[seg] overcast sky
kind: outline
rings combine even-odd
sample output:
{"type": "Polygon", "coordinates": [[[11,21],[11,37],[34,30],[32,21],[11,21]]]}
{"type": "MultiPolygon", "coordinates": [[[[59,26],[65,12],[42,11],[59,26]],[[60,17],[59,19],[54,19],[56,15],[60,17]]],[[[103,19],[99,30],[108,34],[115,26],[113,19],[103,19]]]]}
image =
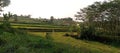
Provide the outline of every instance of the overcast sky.
{"type": "Polygon", "coordinates": [[[95,2],[96,1],[105,1],[103,0],[11,0],[11,3],[8,7],[4,8],[4,12],[8,12],[9,11],[15,14],[21,15],[19,14],[28,15],[28,14],[33,15],[31,16],[36,18],[40,17],[45,18],[50,18],[48,17],[53,16],[57,18],[71,17],[75,16],[73,15],[77,13],[76,12],[80,10],[80,8],[86,7],[87,6],[95,2]]]}

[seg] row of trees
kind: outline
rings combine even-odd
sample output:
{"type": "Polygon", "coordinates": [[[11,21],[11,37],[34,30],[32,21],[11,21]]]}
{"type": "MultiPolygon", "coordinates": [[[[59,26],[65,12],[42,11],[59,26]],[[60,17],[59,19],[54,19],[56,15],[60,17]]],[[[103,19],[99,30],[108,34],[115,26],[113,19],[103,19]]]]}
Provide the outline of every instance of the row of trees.
{"type": "Polygon", "coordinates": [[[70,17],[63,18],[59,19],[57,19],[53,16],[51,16],[50,19],[39,19],[41,20],[45,20],[45,22],[50,24],[57,25],[69,25],[73,23],[71,22],[74,22],[72,18],[70,17]]]}
{"type": "Polygon", "coordinates": [[[114,0],[112,1],[108,1],[100,2],[96,2],[93,4],[83,9],[82,8],[80,12],[76,12],[79,14],[75,16],[78,18],[79,18],[84,21],[84,23],[88,24],[86,25],[90,25],[94,26],[99,29],[104,29],[104,31],[108,31],[112,33],[119,33],[120,31],[120,12],[119,14],[120,10],[119,11],[120,7],[120,1],[118,0],[114,0]]]}
{"type": "MultiPolygon", "coordinates": [[[[103,36],[101,35],[107,36],[107,35],[113,39],[116,39],[113,37],[118,36],[120,35],[120,0],[108,0],[110,1],[98,2],[93,3],[95,4],[90,5],[87,7],[80,10],[81,11],[76,13],[78,14],[75,15],[76,18],[82,20],[83,22],[81,25],[81,36],[83,36],[83,38],[86,38],[89,39],[87,38],[94,39],[96,38],[93,36],[100,36],[98,35],[103,36]]],[[[119,41],[120,43],[120,40],[119,41]]]]}
{"type": "MultiPolygon", "coordinates": [[[[18,14],[12,14],[12,16],[9,20],[10,22],[15,23],[32,23],[30,24],[34,23],[38,24],[36,23],[41,24],[46,24],[59,25],[70,25],[74,22],[72,18],[70,17],[63,18],[57,19],[53,16],[50,17],[50,19],[40,18],[32,18],[28,15],[22,16],[24,15],[20,16],[16,15],[18,14]]],[[[3,21],[5,19],[2,17],[1,16],[0,21],[3,21]]]]}

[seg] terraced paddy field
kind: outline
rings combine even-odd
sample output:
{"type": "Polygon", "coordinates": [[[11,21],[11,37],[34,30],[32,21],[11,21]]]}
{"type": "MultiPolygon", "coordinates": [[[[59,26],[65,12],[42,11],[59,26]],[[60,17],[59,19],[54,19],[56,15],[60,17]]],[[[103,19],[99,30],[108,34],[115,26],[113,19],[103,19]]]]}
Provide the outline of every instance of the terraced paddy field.
{"type": "Polygon", "coordinates": [[[69,31],[69,26],[62,26],[50,25],[46,25],[32,24],[14,24],[16,23],[12,24],[14,23],[11,24],[13,28],[22,29],[23,30],[35,32],[53,32],[51,31],[60,32],[65,32],[69,31]]]}
{"type": "MultiPolygon", "coordinates": [[[[64,36],[65,33],[69,33],[67,32],[53,32],[51,36],[54,42],[61,43],[65,44],[70,45],[77,48],[83,48],[83,50],[84,50],[88,51],[86,50],[93,51],[92,53],[120,53],[120,48],[118,48],[108,45],[97,42],[89,41],[84,40],[80,40],[69,37],[64,36]]],[[[27,32],[36,36],[40,36],[44,38],[46,38],[46,32],[27,32]]],[[[62,45],[61,46],[62,48],[62,45]]],[[[63,48],[64,48],[64,47],[63,46],[63,48]]]]}

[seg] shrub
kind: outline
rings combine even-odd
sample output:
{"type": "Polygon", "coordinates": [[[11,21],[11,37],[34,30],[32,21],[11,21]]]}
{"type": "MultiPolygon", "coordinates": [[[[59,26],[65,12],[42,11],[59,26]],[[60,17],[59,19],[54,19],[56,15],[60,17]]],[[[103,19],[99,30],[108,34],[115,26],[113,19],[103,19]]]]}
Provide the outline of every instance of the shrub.
{"type": "Polygon", "coordinates": [[[67,32],[64,36],[70,36],[67,32]]]}
{"type": "Polygon", "coordinates": [[[52,36],[51,38],[52,32],[46,32],[46,39],[52,40],[52,36]]]}
{"type": "Polygon", "coordinates": [[[116,45],[120,43],[120,38],[119,40],[120,37],[119,36],[115,36],[115,34],[112,34],[111,36],[110,32],[106,32],[101,30],[94,29],[96,28],[93,26],[81,26],[80,37],[80,39],[83,39],[92,41],[96,41],[107,44],[112,45],[118,46],[120,45],[116,45]]]}
{"type": "Polygon", "coordinates": [[[89,27],[83,26],[82,26],[80,30],[81,30],[80,33],[81,38],[80,36],[81,39],[93,40],[95,37],[94,38],[95,34],[95,28],[92,26],[87,26],[89,27]]]}

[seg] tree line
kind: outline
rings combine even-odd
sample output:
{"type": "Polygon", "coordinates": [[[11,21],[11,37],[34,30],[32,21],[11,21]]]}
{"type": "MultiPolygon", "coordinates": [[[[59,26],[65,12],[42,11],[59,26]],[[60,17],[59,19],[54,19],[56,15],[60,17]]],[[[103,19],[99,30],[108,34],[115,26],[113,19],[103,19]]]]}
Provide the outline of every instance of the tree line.
{"type": "Polygon", "coordinates": [[[80,20],[82,21],[81,25],[80,29],[81,28],[80,32],[81,36],[80,38],[84,39],[93,40],[97,40],[103,42],[115,42],[120,43],[120,39],[118,38],[120,35],[120,0],[108,0],[110,1],[96,2],[94,4],[90,5],[89,6],[82,9],[80,9],[80,11],[75,14],[75,17],[80,20]]]}

